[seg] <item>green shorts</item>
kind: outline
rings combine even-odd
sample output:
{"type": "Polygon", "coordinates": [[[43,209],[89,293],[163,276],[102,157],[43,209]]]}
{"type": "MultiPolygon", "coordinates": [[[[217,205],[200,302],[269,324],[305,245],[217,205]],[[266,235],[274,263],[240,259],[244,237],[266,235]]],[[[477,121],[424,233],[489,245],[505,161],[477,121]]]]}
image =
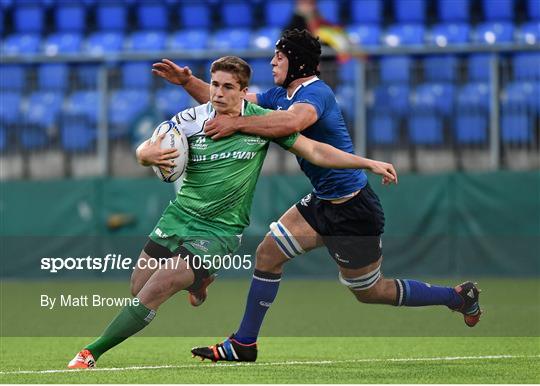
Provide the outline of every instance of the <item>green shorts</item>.
{"type": "MultiPolygon", "coordinates": [[[[167,207],[153,230],[149,235],[150,239],[174,253],[181,246],[185,248],[194,255],[211,260],[216,256],[221,257],[232,254],[240,247],[241,239],[241,235],[232,234],[228,234],[222,229],[213,224],[206,222],[191,215],[185,212],[175,201],[171,201],[167,207]]],[[[219,264],[214,264],[208,270],[211,275],[218,270],[214,266],[222,266],[219,264]]]]}

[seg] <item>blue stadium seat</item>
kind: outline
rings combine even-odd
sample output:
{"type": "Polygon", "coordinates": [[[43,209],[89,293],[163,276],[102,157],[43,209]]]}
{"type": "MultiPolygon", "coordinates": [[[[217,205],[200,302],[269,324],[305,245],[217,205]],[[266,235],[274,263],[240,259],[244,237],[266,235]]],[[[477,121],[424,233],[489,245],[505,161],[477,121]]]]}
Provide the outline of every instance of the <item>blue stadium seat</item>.
{"type": "Polygon", "coordinates": [[[32,150],[41,149],[45,147],[49,144],[50,139],[48,133],[44,127],[26,126],[16,131],[19,137],[20,143],[24,149],[28,150],[32,150]]]}
{"type": "Polygon", "coordinates": [[[469,83],[462,86],[457,93],[456,103],[457,107],[460,112],[466,111],[487,114],[490,107],[490,88],[488,83],[469,83]]]}
{"type": "Polygon", "coordinates": [[[444,143],[443,126],[442,121],[437,113],[429,111],[413,111],[410,116],[408,121],[409,129],[409,137],[412,143],[418,145],[440,145],[444,143]]]}
{"type": "Polygon", "coordinates": [[[113,32],[97,32],[92,34],[87,38],[85,46],[85,50],[88,54],[97,56],[105,54],[117,53],[122,51],[123,49],[125,39],[123,33],[113,32]]]}
{"type": "Polygon", "coordinates": [[[190,105],[190,98],[188,94],[184,91],[176,87],[167,87],[160,89],[156,92],[155,97],[156,106],[159,112],[163,115],[165,119],[169,119],[179,112],[189,107],[190,105]]]}
{"type": "Polygon", "coordinates": [[[529,19],[539,21],[540,19],[540,3],[536,0],[528,0],[527,3],[527,7],[529,19]]]}
{"type": "Polygon", "coordinates": [[[223,26],[229,28],[251,28],[253,24],[252,8],[250,2],[240,1],[230,1],[223,2],[221,6],[221,18],[223,26]]]}
{"type": "Polygon", "coordinates": [[[519,28],[516,33],[516,40],[518,43],[531,45],[540,44],[540,21],[535,22],[531,22],[522,24],[519,28]]]}
{"type": "Polygon", "coordinates": [[[145,30],[168,30],[169,26],[169,17],[166,6],[159,2],[141,2],[137,7],[137,14],[138,28],[145,30]]]}
{"type": "Polygon", "coordinates": [[[484,113],[479,112],[463,111],[458,110],[454,121],[454,134],[456,142],[463,145],[472,144],[485,144],[488,140],[488,116],[484,113]]]}
{"type": "Polygon", "coordinates": [[[76,82],[76,88],[84,88],[97,89],[98,85],[99,69],[99,65],[90,63],[91,64],[78,64],[75,66],[76,82]]]}
{"type": "Polygon", "coordinates": [[[64,114],[61,124],[60,133],[60,140],[63,150],[70,152],[82,152],[92,150],[94,147],[97,136],[97,130],[95,125],[91,124],[85,119],[79,115],[73,114],[64,114]]]}
{"type": "Polygon", "coordinates": [[[122,65],[121,68],[122,84],[124,88],[148,88],[152,84],[151,63],[149,62],[127,62],[122,65]]]}
{"type": "Polygon", "coordinates": [[[7,56],[14,55],[33,55],[38,53],[40,49],[40,45],[41,41],[40,36],[36,34],[13,34],[5,38],[2,50],[2,54],[7,56]]]}
{"type": "Polygon", "coordinates": [[[444,47],[448,45],[461,44],[467,44],[470,39],[470,26],[467,24],[462,24],[455,23],[451,24],[437,24],[433,26],[429,34],[427,34],[427,42],[430,44],[439,46],[444,47]]]}
{"type": "Polygon", "coordinates": [[[339,24],[341,20],[340,15],[340,0],[318,0],[317,4],[318,10],[322,17],[329,22],[335,24],[339,24]]]}
{"type": "Polygon", "coordinates": [[[229,50],[233,49],[238,50],[244,50],[249,47],[251,30],[238,28],[236,29],[223,29],[216,31],[211,40],[210,45],[210,49],[221,50],[229,50]]]}
{"type": "Polygon", "coordinates": [[[410,91],[408,86],[404,85],[392,85],[386,86],[382,85],[376,87],[374,91],[374,108],[389,108],[394,115],[402,117],[410,112],[410,91]]]}
{"type": "Polygon", "coordinates": [[[438,12],[439,20],[443,22],[468,22],[470,18],[470,0],[438,0],[438,12]]]}
{"type": "Polygon", "coordinates": [[[336,99],[344,116],[351,121],[354,117],[355,111],[356,95],[354,87],[351,85],[343,84],[336,87],[336,91],[335,93],[336,99]]]}
{"type": "Polygon", "coordinates": [[[201,29],[191,29],[185,30],[178,31],[172,34],[169,46],[169,50],[203,50],[207,48],[209,38],[209,34],[207,30],[201,29]]]}
{"type": "Polygon", "coordinates": [[[3,152],[7,150],[9,140],[8,137],[8,132],[6,128],[2,126],[0,126],[0,152],[3,152]]]}
{"type": "Polygon", "coordinates": [[[398,120],[394,117],[392,115],[390,111],[385,109],[377,109],[369,114],[368,133],[368,138],[371,143],[377,145],[386,145],[397,144],[399,140],[399,136],[397,124],[398,120]]]}
{"type": "Polygon", "coordinates": [[[0,89],[4,90],[23,91],[26,85],[26,73],[25,68],[19,65],[0,65],[0,89]]]}
{"type": "Polygon", "coordinates": [[[349,61],[339,64],[338,72],[339,78],[339,80],[343,83],[347,83],[351,85],[352,85],[356,78],[356,73],[355,75],[357,61],[353,60],[349,60],[349,61]]]}
{"type": "Polygon", "coordinates": [[[15,32],[24,33],[42,33],[44,26],[44,10],[41,6],[32,4],[28,5],[24,4],[22,5],[18,5],[13,9],[14,19],[14,28],[15,32]]]}
{"type": "Polygon", "coordinates": [[[540,53],[529,52],[531,53],[518,53],[514,54],[513,61],[513,71],[514,79],[519,80],[527,80],[534,81],[532,80],[540,81],[540,53]]]}
{"type": "Polygon", "coordinates": [[[60,32],[76,32],[81,33],[85,30],[86,24],[86,9],[84,5],[76,2],[70,3],[65,3],[61,2],[55,5],[55,18],[56,30],[60,32]]]}
{"type": "Polygon", "coordinates": [[[412,60],[410,56],[385,56],[380,59],[381,77],[381,81],[384,83],[409,83],[410,79],[411,73],[412,60]]]}
{"type": "Polygon", "coordinates": [[[290,0],[273,0],[265,3],[265,23],[267,26],[283,28],[289,21],[294,11],[294,1],[290,0]]]}
{"type": "Polygon", "coordinates": [[[98,121],[99,101],[99,93],[96,91],[76,91],[69,96],[66,100],[64,112],[69,114],[84,118],[89,124],[95,125],[98,121]]]}
{"type": "Polygon", "coordinates": [[[394,24],[389,27],[386,31],[385,36],[383,40],[385,45],[392,47],[400,46],[405,45],[422,45],[424,42],[424,26],[420,24],[394,24]]]}
{"type": "Polygon", "coordinates": [[[61,92],[53,91],[37,91],[30,94],[28,102],[28,108],[25,113],[25,122],[30,125],[45,128],[53,126],[56,122],[62,106],[64,96],[61,92]]]}
{"type": "Polygon", "coordinates": [[[532,123],[530,117],[526,111],[516,111],[511,108],[502,108],[501,115],[501,139],[504,144],[521,144],[532,143],[534,136],[533,137],[532,123]]]}
{"type": "Polygon", "coordinates": [[[351,42],[359,46],[376,46],[380,45],[381,34],[381,30],[379,26],[374,24],[370,25],[352,25],[347,27],[346,30],[347,33],[351,42]]]}
{"type": "Polygon", "coordinates": [[[473,54],[469,56],[468,63],[468,80],[476,82],[484,82],[489,81],[490,77],[490,73],[489,69],[492,56],[491,54],[473,54]]]}
{"type": "Polygon", "coordinates": [[[127,7],[120,3],[112,3],[112,4],[101,2],[96,6],[96,16],[97,26],[99,30],[106,31],[114,31],[121,32],[125,31],[127,24],[127,7]]]}
{"type": "Polygon", "coordinates": [[[152,52],[161,51],[165,49],[165,47],[167,36],[164,32],[159,31],[140,31],[134,32],[131,36],[131,50],[134,51],[152,52]]]}
{"type": "Polygon", "coordinates": [[[454,82],[456,79],[456,75],[459,70],[458,65],[459,64],[457,56],[451,55],[438,55],[436,56],[428,56],[423,60],[425,80],[431,82],[454,82]]]}
{"type": "Polygon", "coordinates": [[[417,86],[414,95],[414,104],[416,108],[423,110],[433,110],[445,116],[448,116],[453,113],[454,103],[454,97],[455,91],[453,83],[425,83],[417,86]]]}
{"type": "Polygon", "coordinates": [[[511,109],[514,111],[528,111],[536,113],[540,113],[540,81],[536,82],[512,82],[506,85],[501,94],[501,100],[503,108],[511,109]]]}
{"type": "Polygon", "coordinates": [[[382,15],[383,7],[382,0],[350,0],[350,15],[352,24],[366,24],[370,23],[375,24],[380,24],[382,20],[382,15]]]}
{"type": "Polygon", "coordinates": [[[253,59],[249,61],[252,71],[252,76],[251,80],[253,84],[260,86],[264,86],[268,87],[273,86],[272,68],[268,59],[253,59]]]}
{"type": "Polygon", "coordinates": [[[512,21],[514,18],[514,0],[483,0],[482,2],[484,17],[485,20],[490,21],[512,21]]]}
{"type": "Polygon", "coordinates": [[[251,43],[251,48],[261,50],[273,49],[277,40],[279,39],[281,32],[280,28],[272,27],[264,27],[260,29],[252,32],[251,43]]]}
{"type": "Polygon", "coordinates": [[[57,33],[49,35],[45,40],[44,43],[43,51],[46,55],[51,56],[69,54],[80,54],[82,47],[82,35],[75,33],[70,33],[67,32],[63,33],[57,33]]]}
{"type": "Polygon", "coordinates": [[[110,138],[113,139],[125,136],[129,133],[130,124],[134,122],[139,114],[149,107],[149,95],[146,90],[124,89],[116,90],[111,93],[108,104],[109,108],[109,123],[111,124],[109,134],[110,138]]]}
{"type": "Polygon", "coordinates": [[[69,85],[69,68],[67,64],[63,63],[47,63],[39,65],[38,70],[38,85],[41,90],[65,90],[69,85]]]}
{"type": "Polygon", "coordinates": [[[21,105],[22,97],[19,92],[6,92],[2,91],[0,94],[0,127],[5,127],[8,125],[13,125],[18,123],[21,117],[20,109],[21,105]]]}
{"type": "Polygon", "coordinates": [[[485,22],[487,23],[482,23],[477,26],[475,31],[473,34],[473,41],[477,43],[489,45],[499,43],[509,43],[513,42],[514,38],[514,25],[509,22],[485,22]]]}
{"type": "Polygon", "coordinates": [[[182,28],[189,29],[193,28],[202,29],[209,29],[211,26],[211,18],[210,7],[202,2],[197,1],[183,2],[178,9],[179,14],[182,28]]]}
{"type": "Polygon", "coordinates": [[[394,15],[396,20],[401,23],[424,23],[425,19],[426,11],[426,4],[425,0],[394,0],[394,15]]]}

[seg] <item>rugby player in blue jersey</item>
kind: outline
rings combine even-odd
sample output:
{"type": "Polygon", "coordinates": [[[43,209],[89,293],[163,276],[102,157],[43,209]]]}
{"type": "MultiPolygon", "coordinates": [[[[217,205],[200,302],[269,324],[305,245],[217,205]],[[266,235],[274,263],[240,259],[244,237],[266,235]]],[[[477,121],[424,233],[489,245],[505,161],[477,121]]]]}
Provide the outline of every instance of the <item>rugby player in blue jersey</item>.
{"type": "MultiPolygon", "coordinates": [[[[481,312],[478,302],[479,291],[473,282],[465,282],[453,288],[436,286],[414,280],[385,278],[381,275],[382,252],[381,241],[384,225],[384,213],[378,198],[369,185],[365,172],[361,170],[322,169],[297,156],[300,167],[310,180],[314,189],[272,224],[268,233],[257,249],[255,268],[243,318],[238,330],[223,342],[209,347],[199,347],[192,350],[193,355],[217,361],[255,361],[257,356],[256,342],[265,314],[277,295],[284,264],[309,250],[325,246],[339,267],[339,281],[348,288],[360,302],[404,306],[444,305],[463,314],[465,323],[472,328],[479,320],[481,312]]],[[[262,116],[217,118],[206,123],[205,132],[214,139],[228,136],[238,131],[270,138],[282,137],[298,131],[309,138],[326,143],[349,153],[353,153],[353,145],[333,92],[317,75],[321,49],[320,42],[307,31],[286,31],[277,43],[271,63],[275,87],[260,94],[247,94],[246,100],[277,111],[262,116]]],[[[183,86],[187,92],[201,103],[208,101],[208,85],[192,75],[189,67],[180,67],[165,58],[161,63],[154,64],[153,72],[172,82],[183,86]]],[[[396,176],[393,166],[386,164],[389,171],[396,176]]],[[[203,298],[207,295],[205,291],[198,294],[203,298]]],[[[383,178],[383,183],[392,182],[383,178]]]]}

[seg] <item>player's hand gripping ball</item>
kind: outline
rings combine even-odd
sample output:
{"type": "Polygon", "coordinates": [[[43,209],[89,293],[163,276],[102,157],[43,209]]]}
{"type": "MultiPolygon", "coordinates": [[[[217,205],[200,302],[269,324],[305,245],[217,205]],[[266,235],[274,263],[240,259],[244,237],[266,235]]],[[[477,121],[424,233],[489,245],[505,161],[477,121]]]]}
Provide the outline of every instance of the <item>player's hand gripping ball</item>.
{"type": "Polygon", "coordinates": [[[161,134],[165,133],[165,137],[161,142],[160,149],[168,149],[173,148],[177,150],[179,155],[174,160],[174,166],[170,167],[164,167],[152,166],[153,169],[157,176],[164,182],[171,183],[177,180],[184,172],[188,162],[189,145],[188,144],[187,138],[183,131],[177,127],[173,121],[164,121],[157,126],[150,140],[154,144],[161,134]]]}

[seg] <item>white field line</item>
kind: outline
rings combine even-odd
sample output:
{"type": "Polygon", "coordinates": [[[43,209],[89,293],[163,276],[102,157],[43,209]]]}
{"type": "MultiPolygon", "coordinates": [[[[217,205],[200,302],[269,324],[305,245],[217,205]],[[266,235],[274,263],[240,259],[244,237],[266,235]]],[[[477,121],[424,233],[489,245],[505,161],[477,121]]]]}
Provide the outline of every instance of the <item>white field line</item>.
{"type": "Polygon", "coordinates": [[[540,355],[487,355],[483,356],[428,357],[420,358],[372,358],[344,360],[297,361],[268,362],[254,363],[217,363],[212,365],[202,366],[201,364],[183,365],[167,365],[145,366],[114,367],[112,368],[95,368],[90,370],[84,369],[62,369],[40,370],[1,371],[0,375],[39,374],[64,373],[71,373],[85,371],[97,372],[118,371],[154,370],[161,369],[177,369],[202,368],[206,369],[218,367],[262,367],[290,365],[328,365],[350,363],[364,363],[387,362],[393,363],[408,362],[439,362],[469,360],[488,360],[511,359],[540,358],[540,355]]]}

